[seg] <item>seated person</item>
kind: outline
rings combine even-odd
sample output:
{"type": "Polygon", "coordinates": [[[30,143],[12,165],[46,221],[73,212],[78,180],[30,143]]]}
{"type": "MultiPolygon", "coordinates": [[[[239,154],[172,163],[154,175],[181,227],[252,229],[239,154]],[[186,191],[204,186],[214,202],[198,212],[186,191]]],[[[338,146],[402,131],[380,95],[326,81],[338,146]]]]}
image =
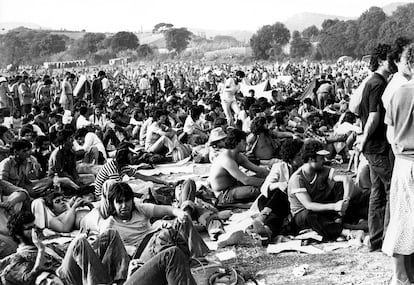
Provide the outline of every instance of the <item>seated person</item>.
{"type": "Polygon", "coordinates": [[[321,111],[314,106],[313,107],[312,100],[309,98],[305,98],[303,102],[303,105],[299,108],[298,113],[302,118],[306,120],[312,115],[317,114],[321,114],[321,111]]]}
{"type": "Polygon", "coordinates": [[[279,147],[277,142],[272,136],[269,130],[266,118],[264,117],[257,117],[253,119],[251,126],[251,133],[248,135],[247,140],[248,148],[247,146],[248,153],[252,155],[255,158],[261,160],[268,160],[275,157],[277,153],[279,147]]]}
{"type": "Polygon", "coordinates": [[[14,140],[14,135],[6,126],[0,125],[0,161],[2,161],[2,160],[10,155],[10,149],[11,145],[14,140]]]}
{"type": "Polygon", "coordinates": [[[252,201],[260,194],[259,188],[263,183],[265,178],[269,172],[266,168],[259,167],[250,162],[242,152],[246,152],[246,135],[244,132],[237,129],[230,129],[225,140],[225,149],[213,162],[211,166],[210,174],[208,179],[212,189],[218,199],[218,203],[223,204],[227,204],[252,201]],[[254,172],[258,177],[252,176],[248,176],[239,169],[239,165],[254,172]]]}
{"type": "Polygon", "coordinates": [[[192,145],[199,145],[205,143],[208,139],[208,135],[205,130],[201,127],[199,120],[202,113],[202,109],[198,106],[193,105],[190,109],[190,113],[187,117],[184,124],[184,132],[187,136],[187,142],[192,145]]]}
{"type": "Polygon", "coordinates": [[[30,156],[30,152],[32,148],[32,144],[28,141],[24,140],[18,140],[13,143],[12,148],[12,155],[0,162],[0,178],[11,183],[16,186],[27,189],[31,197],[38,197],[44,194],[46,189],[50,184],[50,179],[44,178],[37,180],[40,176],[40,165],[34,157],[30,156]]]}
{"type": "Polygon", "coordinates": [[[213,162],[216,157],[223,151],[224,147],[224,139],[228,136],[225,132],[222,127],[217,127],[212,130],[210,134],[209,141],[209,147],[208,158],[210,162],[213,162]]]}
{"type": "Polygon", "coordinates": [[[77,119],[76,120],[76,129],[79,130],[79,129],[88,127],[92,125],[92,124],[87,118],[88,108],[83,106],[79,108],[79,113],[80,113],[77,119]]]}
{"type": "Polygon", "coordinates": [[[64,285],[77,284],[138,284],[146,285],[159,284],[183,284],[196,285],[195,281],[191,274],[188,259],[178,247],[171,247],[156,255],[134,272],[128,273],[128,267],[130,260],[119,234],[114,230],[109,229],[103,232],[90,243],[84,234],[79,235],[70,244],[64,256],[59,255],[52,247],[44,244],[42,235],[34,224],[35,218],[31,212],[21,212],[11,217],[8,223],[9,230],[13,238],[18,242],[21,249],[16,253],[10,255],[0,261],[0,276],[3,284],[35,285],[40,284],[60,284],[64,285]]]}
{"type": "MultiPolygon", "coordinates": [[[[157,177],[143,175],[138,172],[137,168],[133,168],[130,166],[133,153],[132,151],[134,146],[130,143],[124,142],[118,146],[114,159],[109,159],[102,167],[99,171],[96,177],[95,184],[95,194],[97,198],[101,198],[103,184],[109,180],[114,180],[120,183],[126,175],[132,178],[138,179],[144,181],[148,181],[159,184],[163,185],[172,186],[172,184],[166,182],[156,178],[157,177]]],[[[148,189],[153,187],[153,183],[135,183],[131,180],[130,183],[133,188],[134,192],[144,194],[148,189]],[[136,185],[134,188],[134,183],[136,185]]]]}
{"type": "Polygon", "coordinates": [[[170,128],[165,125],[167,117],[165,111],[161,110],[156,110],[153,116],[154,122],[148,127],[146,136],[145,145],[145,149],[150,152],[159,153],[171,153],[174,147],[173,139],[176,138],[176,132],[170,128]]]}
{"type": "Polygon", "coordinates": [[[322,143],[314,140],[309,140],[304,146],[302,154],[302,158],[304,163],[290,178],[288,186],[288,194],[291,212],[293,216],[293,220],[298,230],[311,228],[326,239],[330,240],[338,238],[341,234],[346,236],[349,232],[344,230],[342,221],[349,223],[353,223],[357,222],[361,219],[366,219],[368,214],[368,203],[369,193],[363,193],[356,188],[350,176],[342,175],[336,175],[334,169],[327,167],[323,165],[326,155],[330,153],[323,149],[322,143]]]}
{"type": "Polygon", "coordinates": [[[81,184],[78,172],[76,166],[76,155],[73,149],[73,143],[74,137],[72,129],[64,129],[58,133],[57,142],[58,146],[56,148],[51,154],[49,161],[48,176],[52,179],[57,180],[53,184],[58,184],[64,189],[71,191],[80,189],[80,184],[81,184]]]}
{"type": "Polygon", "coordinates": [[[99,103],[95,105],[94,112],[93,114],[89,116],[89,122],[96,128],[102,131],[104,128],[107,122],[106,114],[104,114],[104,106],[100,103],[99,103]]]}
{"type": "Polygon", "coordinates": [[[145,261],[154,254],[152,244],[163,235],[168,235],[168,239],[175,240],[179,238],[187,243],[183,249],[194,257],[199,257],[208,252],[208,248],[202,239],[192,226],[191,219],[188,214],[180,209],[169,206],[165,206],[138,202],[134,199],[134,195],[132,189],[127,183],[121,182],[116,182],[104,187],[100,207],[94,210],[83,219],[82,226],[83,229],[101,232],[109,228],[114,229],[118,231],[125,245],[140,252],[135,251],[134,257],[143,259],[145,261]],[[167,216],[177,218],[173,223],[174,230],[170,231],[157,231],[158,229],[152,226],[150,220],[154,218],[160,219],[167,216]]]}
{"type": "Polygon", "coordinates": [[[85,128],[81,128],[76,131],[75,136],[75,140],[73,144],[75,151],[81,150],[85,152],[83,162],[98,164],[104,164],[107,158],[106,150],[102,142],[99,138],[95,133],[96,132],[89,131],[85,128]]]}
{"type": "Polygon", "coordinates": [[[50,148],[50,141],[48,137],[44,136],[38,136],[34,141],[34,147],[35,147],[32,155],[34,156],[40,165],[39,174],[39,178],[43,178],[46,177],[48,168],[48,163],[50,156],[51,153],[50,148]]]}
{"type": "Polygon", "coordinates": [[[258,212],[258,214],[253,221],[253,228],[255,232],[264,237],[270,239],[280,234],[286,218],[289,215],[290,211],[289,203],[287,193],[287,189],[289,178],[302,164],[301,153],[301,149],[303,145],[303,141],[296,139],[287,139],[282,145],[280,149],[281,160],[274,163],[269,174],[266,179],[261,188],[261,194],[249,210],[254,214],[258,212]]]}
{"type": "Polygon", "coordinates": [[[90,209],[80,209],[88,204],[86,201],[79,197],[73,197],[70,201],[66,202],[61,192],[52,192],[44,197],[33,200],[31,207],[32,211],[36,218],[35,221],[35,225],[41,229],[47,228],[56,232],[63,233],[67,233],[80,228],[80,221],[90,209]]]}

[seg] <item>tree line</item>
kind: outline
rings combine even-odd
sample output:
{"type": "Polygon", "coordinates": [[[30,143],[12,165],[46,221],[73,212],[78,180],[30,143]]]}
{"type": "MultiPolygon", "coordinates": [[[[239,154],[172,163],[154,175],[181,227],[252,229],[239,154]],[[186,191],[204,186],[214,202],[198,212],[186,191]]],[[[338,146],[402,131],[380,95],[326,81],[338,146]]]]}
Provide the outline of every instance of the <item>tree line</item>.
{"type": "MultiPolygon", "coordinates": [[[[16,65],[29,64],[34,65],[41,64],[45,61],[63,60],[86,59],[93,64],[106,63],[110,58],[119,57],[146,58],[154,54],[155,48],[145,44],[141,44],[136,34],[128,31],[121,31],[109,36],[103,33],[86,33],[79,39],[72,39],[67,36],[51,31],[33,30],[21,27],[9,31],[5,34],[0,36],[0,65],[4,66],[10,64],[16,65]]],[[[185,28],[174,28],[172,24],[160,24],[154,28],[154,33],[163,33],[166,43],[166,48],[171,52],[179,53],[186,49],[192,37],[192,33],[185,28]]]]}
{"type": "Polygon", "coordinates": [[[388,17],[380,7],[372,7],[363,13],[355,20],[326,19],[319,30],[317,26],[311,26],[305,29],[301,32],[297,31],[290,32],[283,24],[278,22],[272,25],[267,25],[262,27],[254,34],[250,40],[250,44],[255,58],[264,60],[281,58],[284,56],[282,48],[290,42],[290,57],[295,58],[310,58],[314,60],[329,59],[336,59],[341,56],[345,55],[358,58],[371,53],[373,48],[380,43],[392,44],[398,37],[404,37],[411,40],[414,39],[414,3],[410,3],[399,7],[388,17]]]}

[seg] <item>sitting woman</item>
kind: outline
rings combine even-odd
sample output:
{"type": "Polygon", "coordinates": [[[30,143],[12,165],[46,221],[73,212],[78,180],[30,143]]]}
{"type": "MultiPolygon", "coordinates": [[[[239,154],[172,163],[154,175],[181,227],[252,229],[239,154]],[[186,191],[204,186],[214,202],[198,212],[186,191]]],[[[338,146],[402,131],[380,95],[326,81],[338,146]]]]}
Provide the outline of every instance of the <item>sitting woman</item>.
{"type": "Polygon", "coordinates": [[[146,136],[145,149],[150,152],[157,153],[165,153],[165,150],[167,150],[167,153],[171,153],[174,147],[173,140],[177,140],[175,131],[165,125],[167,117],[165,111],[161,110],[157,110],[154,112],[153,119],[154,121],[148,128],[146,136]]]}
{"type": "Polygon", "coordinates": [[[65,201],[62,193],[58,192],[53,192],[43,198],[34,199],[31,206],[32,211],[35,216],[35,222],[36,226],[42,229],[46,228],[61,233],[68,233],[74,230],[80,229],[80,223],[82,219],[90,210],[93,207],[83,199],[79,197],[74,197],[68,202],[65,201]],[[84,208],[88,205],[91,208],[84,208]]]}
{"type": "Polygon", "coordinates": [[[0,161],[9,156],[10,152],[10,148],[12,143],[15,139],[13,133],[5,126],[0,126],[0,161]]]}
{"type": "Polygon", "coordinates": [[[262,117],[257,117],[252,121],[251,128],[251,134],[247,137],[248,151],[254,158],[261,160],[268,160],[273,158],[276,156],[278,148],[278,143],[271,135],[268,128],[266,118],[262,117]]]}

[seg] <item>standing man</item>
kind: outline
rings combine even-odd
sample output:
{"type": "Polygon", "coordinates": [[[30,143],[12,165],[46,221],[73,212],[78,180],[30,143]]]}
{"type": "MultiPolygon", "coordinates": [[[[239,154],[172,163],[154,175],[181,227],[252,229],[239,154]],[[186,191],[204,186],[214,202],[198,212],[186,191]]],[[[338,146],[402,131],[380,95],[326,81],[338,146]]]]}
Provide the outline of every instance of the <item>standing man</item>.
{"type": "Polygon", "coordinates": [[[64,109],[73,112],[74,103],[73,92],[72,83],[75,77],[75,75],[70,73],[71,72],[67,72],[66,71],[64,80],[63,80],[61,88],[62,90],[59,102],[64,109]]]}
{"type": "Polygon", "coordinates": [[[373,75],[367,82],[363,91],[360,109],[360,115],[363,126],[363,135],[357,146],[363,153],[369,163],[371,182],[371,191],[369,205],[368,222],[370,241],[370,251],[376,251],[381,249],[384,235],[389,221],[389,190],[392,173],[392,162],[390,158],[390,146],[386,138],[386,126],[384,122],[385,112],[382,100],[382,96],[387,84],[387,80],[392,71],[395,67],[395,63],[389,60],[388,54],[391,46],[379,44],[372,56],[370,64],[373,75]]]}
{"type": "Polygon", "coordinates": [[[20,104],[22,108],[22,114],[25,115],[29,114],[31,111],[31,109],[33,102],[34,97],[32,93],[28,83],[28,79],[27,75],[24,75],[19,83],[18,88],[18,92],[19,96],[20,104]]]}
{"type": "Polygon", "coordinates": [[[155,72],[153,72],[151,73],[150,84],[151,94],[152,96],[156,96],[161,89],[161,86],[159,81],[157,77],[156,76],[155,72]]]}
{"type": "Polygon", "coordinates": [[[245,72],[239,70],[235,72],[235,77],[229,77],[225,82],[224,86],[220,95],[222,105],[227,121],[230,126],[234,126],[235,124],[234,119],[240,111],[239,107],[236,100],[236,95],[240,90],[240,86],[239,84],[245,76],[245,72]],[[232,110],[235,114],[233,117],[232,110]]]}
{"type": "Polygon", "coordinates": [[[92,103],[95,105],[99,103],[103,103],[104,99],[104,91],[102,81],[105,77],[106,75],[104,71],[100,71],[98,72],[98,76],[92,83],[92,103]]]}

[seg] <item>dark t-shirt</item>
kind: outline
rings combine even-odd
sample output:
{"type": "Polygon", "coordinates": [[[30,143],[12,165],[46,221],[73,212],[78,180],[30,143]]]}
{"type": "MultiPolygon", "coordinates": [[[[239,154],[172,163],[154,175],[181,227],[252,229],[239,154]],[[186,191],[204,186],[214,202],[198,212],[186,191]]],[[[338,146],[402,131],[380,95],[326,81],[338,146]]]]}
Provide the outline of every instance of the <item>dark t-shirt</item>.
{"type": "Polygon", "coordinates": [[[308,181],[303,172],[301,167],[293,174],[289,180],[288,187],[288,196],[292,215],[295,215],[305,209],[305,208],[296,196],[297,193],[308,193],[310,197],[313,202],[322,203],[327,203],[332,202],[332,189],[330,185],[329,186],[329,181],[333,179],[334,173],[334,169],[325,166],[316,173],[312,181],[308,181]]]}
{"type": "Polygon", "coordinates": [[[386,126],[384,122],[385,113],[385,109],[383,105],[382,98],[383,93],[386,87],[387,83],[384,77],[377,73],[374,73],[372,77],[368,80],[363,90],[361,102],[360,107],[360,116],[364,129],[370,112],[377,112],[379,106],[380,119],[377,126],[372,135],[368,138],[365,146],[363,152],[368,154],[383,153],[389,149],[389,145],[386,138],[386,126]]]}

